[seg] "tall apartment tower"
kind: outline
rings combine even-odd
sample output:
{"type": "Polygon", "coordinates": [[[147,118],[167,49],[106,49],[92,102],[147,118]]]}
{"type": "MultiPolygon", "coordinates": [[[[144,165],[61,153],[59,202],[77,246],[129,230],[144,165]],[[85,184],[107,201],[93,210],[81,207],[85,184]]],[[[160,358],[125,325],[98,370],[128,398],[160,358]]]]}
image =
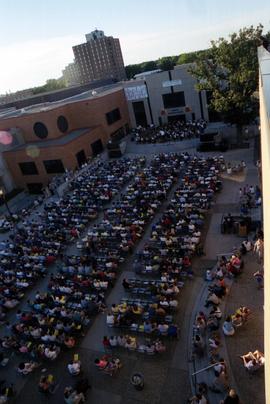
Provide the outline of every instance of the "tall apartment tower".
{"type": "Polygon", "coordinates": [[[72,86],[80,84],[80,75],[78,67],[76,63],[74,62],[69,64],[62,70],[62,75],[68,86],[72,86]]]}
{"type": "Polygon", "coordinates": [[[84,84],[92,81],[111,78],[118,81],[126,78],[126,76],[122,54],[119,39],[111,36],[105,36],[104,32],[96,29],[96,30],[86,35],[86,43],[74,46],[73,49],[75,60],[79,70],[81,83],[84,84]]]}

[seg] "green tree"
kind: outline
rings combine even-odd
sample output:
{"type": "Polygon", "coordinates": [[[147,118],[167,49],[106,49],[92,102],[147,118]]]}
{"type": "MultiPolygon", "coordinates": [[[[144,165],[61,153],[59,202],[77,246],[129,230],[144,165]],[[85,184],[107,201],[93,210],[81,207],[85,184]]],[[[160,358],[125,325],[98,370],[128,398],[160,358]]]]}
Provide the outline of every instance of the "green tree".
{"type": "Polygon", "coordinates": [[[141,73],[142,69],[141,71],[141,64],[133,64],[125,66],[125,68],[126,74],[128,79],[132,79],[133,78],[135,74],[141,73]]]}
{"type": "Polygon", "coordinates": [[[147,61],[145,62],[144,62],[140,64],[141,68],[141,72],[149,71],[157,69],[157,66],[156,61],[147,61]]]}
{"type": "Polygon", "coordinates": [[[165,71],[168,70],[172,70],[175,65],[178,58],[178,56],[168,56],[160,58],[159,58],[156,63],[158,68],[165,71]]]}
{"type": "Polygon", "coordinates": [[[158,68],[157,65],[156,61],[147,61],[137,64],[127,65],[125,68],[126,74],[128,79],[132,79],[135,75],[143,72],[148,71],[154,70],[158,68]]]}
{"type": "Polygon", "coordinates": [[[204,56],[206,54],[207,50],[201,50],[197,51],[180,54],[177,60],[177,64],[179,65],[188,63],[192,63],[196,62],[197,59],[204,56]]]}
{"type": "Polygon", "coordinates": [[[225,122],[237,125],[239,136],[242,132],[242,126],[251,123],[258,114],[258,99],[253,95],[258,87],[258,72],[257,49],[261,42],[260,38],[262,34],[263,26],[259,24],[255,29],[253,26],[241,29],[238,33],[234,33],[227,39],[221,38],[216,41],[211,41],[211,48],[197,57],[195,65],[189,70],[198,80],[198,90],[208,90],[212,93],[211,102],[211,107],[220,114],[225,122]]]}
{"type": "Polygon", "coordinates": [[[66,87],[66,83],[64,79],[62,78],[58,78],[60,79],[49,79],[47,80],[45,85],[33,88],[33,94],[38,94],[40,93],[52,91],[64,88],[66,87]]]}

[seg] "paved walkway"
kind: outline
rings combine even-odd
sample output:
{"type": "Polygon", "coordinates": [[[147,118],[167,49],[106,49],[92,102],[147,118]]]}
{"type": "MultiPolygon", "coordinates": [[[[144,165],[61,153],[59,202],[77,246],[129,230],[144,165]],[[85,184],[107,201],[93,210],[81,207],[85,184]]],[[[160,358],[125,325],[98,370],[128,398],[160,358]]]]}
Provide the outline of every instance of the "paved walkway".
{"type": "MultiPolygon", "coordinates": [[[[230,283],[229,293],[222,304],[223,319],[242,305],[248,306],[252,310],[252,315],[247,324],[239,328],[233,337],[222,337],[222,345],[221,352],[228,365],[229,381],[230,386],[235,388],[244,404],[254,403],[261,404],[265,403],[264,390],[264,373],[262,369],[253,375],[248,374],[243,365],[240,356],[248,352],[258,349],[263,352],[263,291],[257,289],[253,274],[260,268],[254,255],[251,251],[244,258],[245,265],[243,273],[237,280],[230,283]]],[[[206,238],[205,247],[206,255],[202,261],[204,268],[209,267],[209,263],[216,261],[217,254],[228,253],[241,244],[242,239],[235,235],[225,235],[220,233],[220,226],[222,215],[230,212],[239,214],[238,192],[240,187],[246,184],[258,184],[257,171],[252,162],[252,150],[243,151],[243,158],[247,163],[247,169],[244,175],[224,178],[223,190],[217,199],[216,205],[214,206],[208,233],[206,238]]],[[[201,282],[197,280],[198,294],[191,318],[190,331],[196,314],[200,310],[204,310],[204,304],[208,286],[201,278],[201,282]]],[[[208,383],[214,380],[213,371],[208,371],[198,375],[197,382],[203,381],[208,383]]],[[[222,396],[209,392],[209,398],[210,404],[218,404],[222,396]]],[[[251,216],[256,220],[260,220],[260,209],[252,209],[251,216]]],[[[197,363],[197,370],[208,365],[209,361],[205,358],[197,363]]],[[[241,157],[241,152],[237,151],[238,156],[241,157]]],[[[193,370],[191,365],[189,371],[193,370]]]]}

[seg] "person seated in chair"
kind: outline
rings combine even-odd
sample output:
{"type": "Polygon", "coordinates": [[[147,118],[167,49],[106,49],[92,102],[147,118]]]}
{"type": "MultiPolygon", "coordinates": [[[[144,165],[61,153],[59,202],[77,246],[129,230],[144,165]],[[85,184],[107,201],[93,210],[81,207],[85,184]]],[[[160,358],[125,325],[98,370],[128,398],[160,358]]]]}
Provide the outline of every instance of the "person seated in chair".
{"type": "Polygon", "coordinates": [[[17,369],[18,373],[25,375],[27,375],[33,371],[33,370],[39,366],[41,366],[38,363],[34,362],[21,362],[18,367],[17,369]]]}
{"type": "Polygon", "coordinates": [[[212,292],[210,292],[207,298],[205,305],[205,307],[209,307],[210,305],[214,306],[218,306],[220,304],[220,300],[216,294],[212,292]]]}
{"type": "Polygon", "coordinates": [[[243,359],[244,365],[247,369],[248,370],[256,370],[262,366],[264,365],[265,359],[263,353],[261,353],[261,352],[257,350],[253,352],[249,352],[249,353],[242,356],[240,357],[243,359]]]}
{"type": "Polygon", "coordinates": [[[130,289],[131,285],[130,284],[126,279],[125,277],[122,282],[122,286],[125,287],[123,288],[127,290],[130,289]]]}
{"type": "Polygon", "coordinates": [[[205,345],[203,340],[201,336],[197,334],[194,336],[193,343],[193,354],[198,355],[196,356],[202,357],[204,355],[204,351],[205,345]]]}
{"type": "Polygon", "coordinates": [[[238,327],[242,326],[243,322],[242,320],[242,316],[238,313],[236,313],[236,314],[232,316],[232,323],[234,327],[238,327]]]}
{"type": "Polygon", "coordinates": [[[74,389],[71,387],[66,387],[64,391],[64,402],[67,404],[80,404],[84,402],[85,402],[85,397],[83,393],[79,393],[74,389]]]}
{"type": "Polygon", "coordinates": [[[64,345],[68,348],[69,348],[69,349],[74,347],[76,343],[76,342],[75,338],[71,336],[66,336],[64,341],[64,345]]]}
{"type": "Polygon", "coordinates": [[[55,346],[46,347],[44,351],[44,354],[46,358],[53,361],[54,360],[55,360],[60,352],[60,348],[54,345],[55,346]]]}
{"type": "Polygon", "coordinates": [[[178,339],[179,337],[179,330],[178,326],[174,324],[170,324],[168,328],[167,333],[168,337],[174,338],[178,339]]]}
{"type": "Polygon", "coordinates": [[[221,299],[226,293],[226,287],[221,283],[223,282],[218,281],[209,287],[209,290],[214,293],[217,297],[221,299]]]}
{"type": "Polygon", "coordinates": [[[241,262],[240,258],[233,254],[229,262],[227,263],[226,268],[230,276],[235,277],[240,274],[241,266],[241,262]]]}
{"type": "Polygon", "coordinates": [[[80,374],[81,372],[81,362],[78,360],[74,360],[70,363],[69,363],[67,367],[69,372],[72,376],[76,376],[80,374]]]}
{"type": "Polygon", "coordinates": [[[101,370],[103,370],[107,367],[109,362],[108,361],[108,357],[106,356],[104,356],[100,359],[96,358],[94,362],[97,367],[101,370]]]}
{"type": "Polygon", "coordinates": [[[39,391],[46,394],[46,393],[50,393],[52,394],[55,387],[55,384],[53,380],[53,376],[52,378],[51,375],[46,375],[48,376],[42,375],[39,381],[38,386],[39,391]]]}
{"type": "Polygon", "coordinates": [[[233,336],[235,332],[235,331],[232,321],[231,316],[228,316],[223,324],[222,328],[223,332],[226,336],[233,336]]]}

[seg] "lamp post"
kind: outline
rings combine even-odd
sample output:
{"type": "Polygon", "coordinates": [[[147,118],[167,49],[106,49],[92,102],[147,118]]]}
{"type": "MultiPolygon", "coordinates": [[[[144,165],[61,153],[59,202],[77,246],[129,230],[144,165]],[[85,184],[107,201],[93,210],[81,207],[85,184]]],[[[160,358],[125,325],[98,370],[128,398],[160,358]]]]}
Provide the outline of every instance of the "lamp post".
{"type": "Polygon", "coordinates": [[[4,203],[9,215],[12,220],[13,220],[12,212],[11,211],[9,207],[5,197],[5,193],[3,189],[1,187],[0,189],[0,200],[2,199],[4,203]]]}

